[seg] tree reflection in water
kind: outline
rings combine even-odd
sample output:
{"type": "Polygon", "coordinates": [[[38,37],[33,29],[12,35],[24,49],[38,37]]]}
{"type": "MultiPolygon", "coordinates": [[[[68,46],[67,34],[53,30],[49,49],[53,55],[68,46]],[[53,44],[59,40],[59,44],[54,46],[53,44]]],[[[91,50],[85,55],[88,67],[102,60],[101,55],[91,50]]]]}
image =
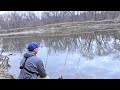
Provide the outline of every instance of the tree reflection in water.
{"type": "Polygon", "coordinates": [[[24,52],[24,48],[27,43],[33,41],[40,43],[43,46],[48,48],[48,52],[49,54],[54,53],[58,53],[67,52],[67,49],[69,53],[79,52],[77,53],[79,53],[83,56],[87,58],[92,59],[97,55],[98,56],[103,56],[108,55],[112,53],[116,53],[119,57],[120,45],[120,33],[118,31],[114,31],[114,30],[112,31],[97,31],[93,33],[83,33],[78,35],[62,36],[40,37],[41,36],[26,37],[16,38],[18,37],[12,38],[3,38],[2,43],[3,43],[3,47],[1,47],[5,50],[3,51],[10,52],[22,53],[24,52]]]}
{"type": "MultiPolygon", "coordinates": [[[[67,56],[67,52],[69,52],[68,59],[70,54],[74,54],[76,53],[81,56],[85,58],[86,61],[87,59],[91,60],[95,58],[95,56],[106,56],[111,54],[115,56],[114,57],[113,61],[116,57],[119,61],[120,57],[120,35],[119,31],[112,30],[110,31],[99,31],[83,33],[75,35],[61,36],[48,36],[44,37],[38,36],[22,37],[18,37],[12,38],[13,37],[1,38],[0,41],[1,46],[0,48],[4,50],[6,52],[14,53],[21,54],[19,53],[23,54],[25,51],[25,45],[30,42],[33,41],[39,43],[40,43],[40,48],[47,48],[47,55],[43,58],[46,59],[45,64],[47,69],[49,69],[49,74],[53,75],[53,71],[55,73],[60,71],[62,67],[61,67],[64,63],[64,61],[60,62],[57,61],[57,57],[65,60],[64,58],[68,57],[67,56]],[[56,63],[57,67],[49,62],[48,58],[50,58],[56,63]],[[66,54],[66,57],[63,58],[59,57],[59,55],[63,55],[61,54],[65,54],[64,57],[66,54]],[[54,54],[57,56],[53,58],[53,57],[51,58],[52,54],[54,54]],[[57,71],[56,72],[52,69],[56,67],[57,69],[57,71]],[[48,66],[46,64],[50,64],[48,66]],[[58,54],[58,56],[57,55],[55,54],[58,54]],[[54,59],[56,60],[53,60],[54,59]],[[52,67],[53,66],[55,67],[52,67]]],[[[67,67],[67,71],[70,71],[66,73],[70,74],[77,70],[74,69],[76,65],[77,65],[78,61],[78,59],[74,57],[72,57],[74,61],[74,67],[72,63],[70,67],[68,65],[67,67]],[[73,69],[75,70],[71,71],[71,69],[73,69]]],[[[91,76],[87,76],[87,74],[84,74],[81,70],[81,73],[77,73],[76,79],[77,78],[85,78],[83,77],[88,78],[86,77],[92,78],[91,76]]],[[[84,71],[89,69],[90,70],[92,71],[93,69],[92,68],[94,67],[89,67],[89,66],[85,68],[84,67],[84,71]]],[[[71,61],[71,60],[68,60],[67,64],[69,63],[70,65],[71,61]]],[[[81,65],[82,60],[80,60],[80,67],[79,65],[80,69],[82,64],[81,65]]],[[[98,73],[97,74],[98,77],[100,72],[98,73]]],[[[43,51],[42,53],[44,53],[43,51]]],[[[101,60],[100,58],[99,60],[101,60]]],[[[98,64],[99,66],[99,63],[98,64]]]]}

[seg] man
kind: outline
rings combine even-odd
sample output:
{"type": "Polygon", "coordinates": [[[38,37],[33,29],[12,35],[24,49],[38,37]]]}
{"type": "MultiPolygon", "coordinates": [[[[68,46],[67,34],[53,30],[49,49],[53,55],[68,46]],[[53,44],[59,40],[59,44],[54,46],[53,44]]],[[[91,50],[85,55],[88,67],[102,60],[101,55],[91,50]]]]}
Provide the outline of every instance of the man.
{"type": "Polygon", "coordinates": [[[29,43],[27,48],[28,50],[28,52],[24,54],[23,60],[20,62],[20,69],[21,69],[20,73],[18,77],[18,79],[37,79],[39,75],[41,77],[39,78],[48,79],[49,79],[49,75],[48,77],[44,68],[44,66],[42,60],[37,57],[36,54],[37,54],[39,49],[38,50],[39,46],[37,43],[33,42],[30,43],[29,43]]]}

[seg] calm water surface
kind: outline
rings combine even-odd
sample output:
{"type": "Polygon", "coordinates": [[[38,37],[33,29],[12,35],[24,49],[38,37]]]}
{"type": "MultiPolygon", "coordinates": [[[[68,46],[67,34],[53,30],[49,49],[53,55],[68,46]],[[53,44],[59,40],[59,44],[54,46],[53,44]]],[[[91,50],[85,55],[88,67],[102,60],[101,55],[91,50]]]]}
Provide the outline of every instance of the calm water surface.
{"type": "Polygon", "coordinates": [[[26,52],[25,45],[30,42],[32,41],[36,42],[40,44],[39,52],[37,56],[42,59],[43,62],[45,66],[46,70],[48,74],[52,79],[57,78],[61,75],[63,75],[63,78],[70,79],[76,78],[79,79],[116,79],[120,78],[120,33],[117,31],[112,30],[114,31],[109,31],[90,33],[83,33],[78,35],[62,36],[41,37],[39,36],[21,37],[9,38],[0,38],[0,48],[4,50],[4,54],[8,54],[12,53],[13,54],[10,58],[10,62],[11,67],[9,71],[9,73],[17,77],[19,73],[20,69],[19,68],[19,64],[22,58],[22,55],[26,52]]]}

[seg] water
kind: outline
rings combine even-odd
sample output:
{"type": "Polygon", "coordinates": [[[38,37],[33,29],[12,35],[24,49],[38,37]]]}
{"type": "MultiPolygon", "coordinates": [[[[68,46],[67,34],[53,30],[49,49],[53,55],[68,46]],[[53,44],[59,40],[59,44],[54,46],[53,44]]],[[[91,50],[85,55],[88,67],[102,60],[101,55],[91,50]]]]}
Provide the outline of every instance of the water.
{"type": "Polygon", "coordinates": [[[12,53],[14,55],[10,56],[9,55],[11,68],[10,67],[9,73],[17,77],[19,73],[20,69],[19,68],[19,64],[22,58],[22,55],[26,52],[25,47],[26,44],[32,41],[39,43],[40,43],[39,54],[38,52],[37,56],[42,59],[43,62],[46,66],[46,70],[49,76],[54,79],[58,78],[61,75],[63,75],[63,78],[70,79],[75,79],[73,78],[82,79],[119,79],[120,77],[120,35],[119,31],[113,31],[115,30],[111,31],[106,31],[90,33],[83,33],[78,35],[60,36],[42,37],[38,36],[22,37],[18,37],[12,38],[9,37],[5,38],[1,38],[0,42],[1,48],[5,51],[4,54],[8,54],[12,53]],[[66,64],[64,67],[65,62],[66,60],[66,64]],[[46,61],[47,59],[47,63],[46,65],[46,61]],[[79,61],[80,58],[80,63],[79,61]]]}

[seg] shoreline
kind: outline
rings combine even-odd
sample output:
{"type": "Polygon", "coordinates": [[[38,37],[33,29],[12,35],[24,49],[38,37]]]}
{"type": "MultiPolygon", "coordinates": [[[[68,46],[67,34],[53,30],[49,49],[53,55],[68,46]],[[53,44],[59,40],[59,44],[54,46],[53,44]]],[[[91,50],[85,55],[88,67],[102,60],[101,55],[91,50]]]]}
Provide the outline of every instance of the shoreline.
{"type": "Polygon", "coordinates": [[[105,21],[93,21],[77,22],[71,22],[61,23],[46,25],[34,27],[28,27],[15,29],[7,30],[1,30],[0,33],[0,37],[10,37],[25,36],[58,36],[69,35],[74,34],[89,33],[93,33],[97,31],[97,32],[101,31],[99,32],[104,31],[116,31],[114,30],[119,31],[120,29],[120,23],[112,20],[105,20],[107,21],[103,20],[105,21]]]}

